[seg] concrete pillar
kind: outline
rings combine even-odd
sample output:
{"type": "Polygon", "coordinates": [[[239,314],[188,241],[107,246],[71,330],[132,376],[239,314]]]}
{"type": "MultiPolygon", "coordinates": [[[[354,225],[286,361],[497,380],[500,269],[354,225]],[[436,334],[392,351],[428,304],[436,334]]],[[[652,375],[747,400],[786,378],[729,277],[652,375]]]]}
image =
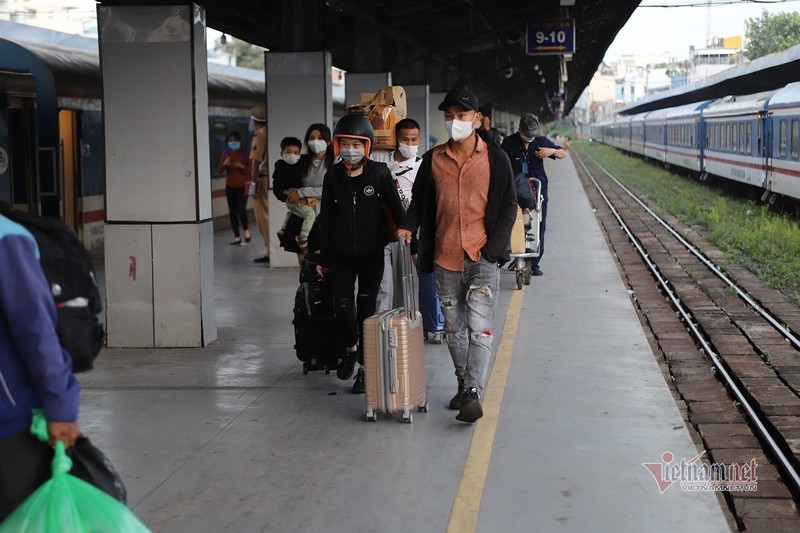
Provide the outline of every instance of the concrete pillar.
{"type": "Polygon", "coordinates": [[[444,99],[446,95],[446,91],[439,93],[430,93],[429,98],[429,135],[430,135],[436,138],[435,144],[443,144],[449,139],[445,126],[443,112],[438,110],[438,106],[444,99]]]}
{"type": "Polygon", "coordinates": [[[217,339],[213,285],[213,238],[209,158],[208,99],[204,9],[194,4],[165,6],[98,6],[98,25],[103,76],[106,179],[105,257],[108,345],[112,347],[202,347],[217,339]]]}
{"type": "MultiPolygon", "coordinates": [[[[302,139],[308,126],[313,123],[323,123],[332,128],[333,116],[332,93],[331,56],[329,52],[312,52],[266,53],[267,131],[268,160],[270,169],[274,168],[274,163],[280,156],[280,140],[286,136],[294,136],[302,139]]],[[[280,247],[277,238],[271,238],[270,267],[282,267],[297,266],[297,256],[286,252],[280,247]]],[[[274,234],[280,227],[287,211],[284,203],[269,194],[270,230],[274,234]]]]}
{"type": "Polygon", "coordinates": [[[417,121],[420,125],[420,142],[419,155],[423,154],[430,146],[428,141],[429,121],[429,85],[404,85],[407,103],[407,116],[417,121]]]}
{"type": "Polygon", "coordinates": [[[360,93],[375,93],[383,87],[392,85],[392,77],[390,72],[370,73],[351,73],[347,72],[345,76],[345,85],[346,107],[360,103],[360,93]]]}

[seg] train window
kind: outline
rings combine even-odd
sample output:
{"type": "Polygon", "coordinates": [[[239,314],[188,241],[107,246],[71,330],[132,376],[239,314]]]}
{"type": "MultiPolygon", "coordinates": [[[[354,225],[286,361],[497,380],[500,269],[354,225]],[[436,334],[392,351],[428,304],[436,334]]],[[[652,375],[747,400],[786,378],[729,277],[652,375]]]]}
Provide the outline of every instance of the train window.
{"type": "Polygon", "coordinates": [[[796,160],[800,154],[800,119],[792,119],[791,126],[791,157],[796,160]]]}
{"type": "Polygon", "coordinates": [[[738,134],[739,124],[737,123],[732,124],[731,145],[731,152],[738,152],[738,134]]]}
{"type": "Polygon", "coordinates": [[[747,153],[747,146],[745,136],[746,138],[745,124],[743,121],[739,126],[739,149],[740,153],[747,153]]]}
{"type": "Polygon", "coordinates": [[[722,128],[720,124],[716,124],[718,125],[715,125],[716,133],[716,142],[715,140],[716,148],[717,150],[721,150],[723,145],[722,140],[722,128]]]}
{"type": "Polygon", "coordinates": [[[783,158],[787,157],[788,133],[788,123],[786,119],[781,119],[779,127],[779,156],[783,158]]]}
{"type": "Polygon", "coordinates": [[[745,143],[746,149],[746,153],[751,154],[752,152],[752,123],[748,122],[746,125],[745,143]]]}
{"type": "Polygon", "coordinates": [[[725,127],[725,131],[724,150],[727,151],[730,149],[731,145],[731,124],[726,124],[725,127]]]}

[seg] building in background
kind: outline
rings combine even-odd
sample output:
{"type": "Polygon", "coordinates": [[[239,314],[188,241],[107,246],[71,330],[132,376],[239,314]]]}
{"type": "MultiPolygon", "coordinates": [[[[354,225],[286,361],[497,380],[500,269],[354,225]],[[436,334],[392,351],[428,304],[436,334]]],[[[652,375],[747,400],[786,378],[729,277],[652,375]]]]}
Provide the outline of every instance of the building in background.
{"type": "Polygon", "coordinates": [[[97,38],[96,5],[95,0],[63,0],[59,1],[45,0],[0,0],[0,19],[22,24],[43,28],[65,33],[97,38]]]}
{"type": "Polygon", "coordinates": [[[721,38],[712,38],[710,47],[698,50],[690,49],[690,59],[692,67],[688,73],[687,82],[692,83],[710,77],[728,69],[741,65],[747,62],[743,52],[743,40],[741,36],[721,38]]]}

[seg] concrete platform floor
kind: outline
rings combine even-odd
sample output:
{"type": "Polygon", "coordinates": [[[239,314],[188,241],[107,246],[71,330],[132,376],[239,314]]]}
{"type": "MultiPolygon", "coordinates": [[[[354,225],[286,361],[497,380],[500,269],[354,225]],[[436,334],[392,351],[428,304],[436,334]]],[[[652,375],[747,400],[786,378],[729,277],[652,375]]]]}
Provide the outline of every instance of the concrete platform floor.
{"type": "Polygon", "coordinates": [[[514,275],[504,273],[494,329],[497,356],[484,406],[487,415],[475,425],[459,424],[446,406],[456,387],[447,347],[427,343],[427,370],[430,413],[416,413],[411,426],[384,418],[375,423],[363,422],[364,397],[348,393],[351,383],[317,372],[304,376],[294,352],[291,313],[298,269],[271,269],[251,263],[260,246],[232,247],[229,232],[218,232],[215,244],[215,283],[219,339],[205,349],[105,349],[92,372],[79,375],[82,386],[81,428],[116,464],[128,488],[130,508],[156,532],[242,531],[307,532],[475,531],[486,532],[612,531],[616,532],[731,531],[716,494],[683,492],[675,485],[662,494],[644,463],[659,463],[665,450],[687,460],[697,454],[647,343],[617,270],[569,159],[550,164],[550,210],[543,276],[521,291],[514,289],[514,275]]]}

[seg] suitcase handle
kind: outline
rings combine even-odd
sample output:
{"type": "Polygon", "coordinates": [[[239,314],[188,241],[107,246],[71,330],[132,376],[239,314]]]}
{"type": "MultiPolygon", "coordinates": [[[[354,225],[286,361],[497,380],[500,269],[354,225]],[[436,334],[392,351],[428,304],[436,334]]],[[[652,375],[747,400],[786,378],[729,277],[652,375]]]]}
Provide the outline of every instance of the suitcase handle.
{"type": "Polygon", "coordinates": [[[400,261],[404,306],[406,317],[411,321],[417,320],[418,311],[418,281],[415,275],[414,276],[409,243],[406,240],[405,234],[399,238],[400,247],[400,261]]]}

